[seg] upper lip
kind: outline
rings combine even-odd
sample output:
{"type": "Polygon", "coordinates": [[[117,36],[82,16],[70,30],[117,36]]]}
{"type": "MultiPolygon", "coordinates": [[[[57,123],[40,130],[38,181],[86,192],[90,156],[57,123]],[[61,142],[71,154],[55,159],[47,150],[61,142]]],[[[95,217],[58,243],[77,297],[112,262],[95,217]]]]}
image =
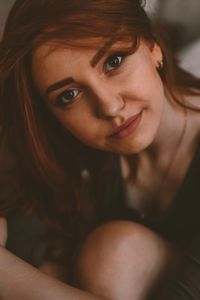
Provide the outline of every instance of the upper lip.
{"type": "Polygon", "coordinates": [[[115,129],[109,136],[110,137],[114,136],[115,135],[116,135],[127,127],[136,119],[137,119],[137,118],[141,113],[141,111],[139,112],[136,114],[135,114],[129,118],[120,126],[115,129]]]}

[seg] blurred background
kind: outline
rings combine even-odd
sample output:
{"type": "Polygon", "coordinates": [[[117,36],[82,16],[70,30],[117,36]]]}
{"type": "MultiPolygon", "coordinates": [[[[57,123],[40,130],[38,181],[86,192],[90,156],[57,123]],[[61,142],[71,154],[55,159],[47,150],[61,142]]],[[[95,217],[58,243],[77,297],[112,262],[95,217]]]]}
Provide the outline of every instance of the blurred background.
{"type": "MultiPolygon", "coordinates": [[[[178,54],[184,68],[185,68],[197,75],[200,76],[200,9],[200,0],[146,0],[146,10],[152,17],[157,19],[165,23],[169,32],[171,42],[174,49],[178,54]]],[[[11,7],[15,0],[0,0],[0,38],[2,34],[5,21],[11,7]]]]}
{"type": "Polygon", "coordinates": [[[146,8],[150,15],[154,18],[159,20],[166,25],[170,36],[172,46],[178,57],[183,67],[197,76],[200,77],[200,0],[146,0],[146,8]]]}
{"type": "Polygon", "coordinates": [[[15,1],[16,0],[0,0],[0,35],[1,37],[5,21],[6,18],[12,5],[15,1]]]}

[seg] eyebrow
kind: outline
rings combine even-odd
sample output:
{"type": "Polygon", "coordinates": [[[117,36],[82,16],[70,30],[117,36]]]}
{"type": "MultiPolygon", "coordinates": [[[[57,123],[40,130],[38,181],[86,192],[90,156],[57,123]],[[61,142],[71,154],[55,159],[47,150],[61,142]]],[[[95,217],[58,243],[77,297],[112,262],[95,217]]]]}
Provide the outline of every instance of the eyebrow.
{"type": "MultiPolygon", "coordinates": [[[[71,77],[69,78],[65,78],[61,80],[56,82],[49,86],[48,87],[46,90],[46,95],[50,95],[48,94],[67,85],[68,84],[73,83],[76,81],[71,77]]],[[[90,64],[93,68],[97,65],[99,61],[104,55],[108,49],[111,45],[109,46],[105,46],[100,49],[99,50],[94,56],[90,62],[90,64]]]]}
{"type": "Polygon", "coordinates": [[[71,77],[69,78],[65,78],[61,80],[56,82],[49,86],[48,87],[46,90],[46,95],[47,95],[53,91],[54,91],[63,87],[68,84],[75,82],[73,78],[71,77]]]}
{"type": "MultiPolygon", "coordinates": [[[[106,42],[105,45],[99,49],[90,62],[90,65],[94,68],[105,54],[112,46],[115,43],[116,39],[117,38],[113,38],[106,42]]],[[[76,81],[71,77],[69,78],[65,78],[57,82],[56,82],[49,86],[48,87],[46,90],[46,95],[47,95],[52,92],[63,87],[68,84],[73,83],[76,81]]]]}
{"type": "Polygon", "coordinates": [[[103,47],[100,48],[94,56],[90,62],[91,66],[94,68],[105,54],[112,46],[116,41],[116,38],[112,37],[114,38],[108,40],[103,47]]]}

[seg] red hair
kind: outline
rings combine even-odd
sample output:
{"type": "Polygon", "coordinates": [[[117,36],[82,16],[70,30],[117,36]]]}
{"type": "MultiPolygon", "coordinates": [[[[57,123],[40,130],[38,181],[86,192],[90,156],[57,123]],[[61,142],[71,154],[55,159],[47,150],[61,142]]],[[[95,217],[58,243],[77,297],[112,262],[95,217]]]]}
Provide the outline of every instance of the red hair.
{"type": "MultiPolygon", "coordinates": [[[[111,166],[116,155],[104,153],[91,149],[83,145],[73,137],[67,134],[46,108],[44,104],[33,85],[31,75],[31,54],[34,49],[46,41],[50,40],[70,46],[92,46],[83,44],[84,38],[93,37],[101,37],[105,42],[104,46],[119,40],[132,39],[136,49],[137,43],[134,42],[140,37],[157,42],[161,45],[164,56],[164,67],[161,76],[168,92],[174,95],[177,88],[187,93],[192,93],[200,90],[200,81],[181,69],[177,64],[171,53],[161,38],[156,27],[154,27],[143,9],[144,1],[136,0],[46,0],[37,1],[33,0],[17,0],[14,5],[7,20],[3,37],[0,46],[0,123],[4,131],[7,142],[15,159],[18,175],[13,186],[13,196],[2,202],[0,208],[3,215],[7,214],[14,210],[22,208],[27,210],[34,209],[47,221],[52,231],[56,232],[60,231],[74,248],[81,239],[82,231],[86,232],[92,227],[103,221],[103,217],[105,206],[101,204],[102,210],[98,211],[98,200],[96,196],[103,173],[111,166]],[[90,169],[92,176],[90,190],[86,189],[81,176],[81,169],[90,169]]],[[[116,216],[112,205],[109,218],[116,216]]],[[[8,186],[12,182],[8,175],[8,186]]]]}

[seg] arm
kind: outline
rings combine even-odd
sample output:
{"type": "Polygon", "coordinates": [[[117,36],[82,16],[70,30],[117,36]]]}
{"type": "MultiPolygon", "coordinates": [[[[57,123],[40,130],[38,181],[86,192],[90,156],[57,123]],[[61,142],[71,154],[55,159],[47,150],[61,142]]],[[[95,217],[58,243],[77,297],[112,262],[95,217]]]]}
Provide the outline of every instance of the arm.
{"type": "Polygon", "coordinates": [[[93,295],[72,287],[57,280],[46,275],[9,252],[4,248],[0,246],[0,298],[3,300],[20,300],[24,299],[29,300],[53,300],[57,299],[62,300],[103,300],[103,298],[93,295]]]}
{"type": "Polygon", "coordinates": [[[96,296],[72,287],[60,281],[45,274],[39,270],[33,267],[16,256],[4,248],[6,242],[7,236],[7,227],[6,220],[0,217],[0,300],[53,300],[57,299],[62,300],[105,300],[104,298],[96,296]]]}
{"type": "Polygon", "coordinates": [[[62,266],[58,264],[51,261],[43,261],[38,267],[38,269],[44,273],[61,281],[65,282],[66,280],[66,275],[65,268],[62,266]]]}

